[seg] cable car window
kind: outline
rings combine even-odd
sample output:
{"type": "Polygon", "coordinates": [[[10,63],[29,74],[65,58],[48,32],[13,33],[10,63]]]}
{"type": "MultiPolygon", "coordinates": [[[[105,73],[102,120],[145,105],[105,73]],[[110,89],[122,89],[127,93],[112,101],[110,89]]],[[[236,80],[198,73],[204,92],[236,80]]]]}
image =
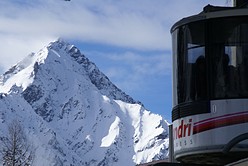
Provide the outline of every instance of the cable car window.
{"type": "MultiPolygon", "coordinates": [[[[174,67],[177,68],[176,75],[174,71],[174,82],[177,82],[176,87],[177,85],[177,90],[173,92],[174,94],[174,105],[178,103],[182,103],[205,99],[206,97],[206,91],[207,87],[206,80],[206,71],[205,48],[205,43],[204,26],[204,22],[196,22],[180,27],[177,33],[177,37],[178,42],[177,46],[177,51],[175,51],[176,48],[173,48],[173,56],[177,52],[177,57],[176,61],[174,67]]],[[[177,38],[174,35],[173,34],[173,38],[177,38]]],[[[172,70],[176,71],[176,69],[172,70]]]]}
{"type": "Polygon", "coordinates": [[[231,17],[233,18],[217,19],[210,22],[210,28],[209,32],[211,36],[210,45],[210,65],[211,90],[211,99],[241,98],[248,97],[248,20],[242,17],[231,17]]]}

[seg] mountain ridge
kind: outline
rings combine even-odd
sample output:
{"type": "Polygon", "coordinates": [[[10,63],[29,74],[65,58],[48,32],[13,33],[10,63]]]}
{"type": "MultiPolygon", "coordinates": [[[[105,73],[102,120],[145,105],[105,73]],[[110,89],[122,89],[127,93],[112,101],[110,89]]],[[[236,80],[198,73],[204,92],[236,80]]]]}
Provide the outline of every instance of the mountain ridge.
{"type": "Polygon", "coordinates": [[[34,162],[39,165],[132,165],[166,158],[168,154],[168,123],[160,116],[152,113],[146,110],[141,102],[135,100],[123,92],[110,81],[96,66],[96,65],[83,55],[78,48],[60,39],[52,42],[37,53],[33,53],[29,55],[22,61],[11,68],[0,77],[0,121],[4,127],[0,131],[3,135],[11,119],[18,119],[25,127],[25,131],[34,145],[36,150],[36,158],[34,162]]]}
{"type": "MultiPolygon", "coordinates": [[[[59,52],[64,51],[64,52],[69,54],[78,64],[82,65],[89,74],[89,77],[91,81],[103,94],[108,96],[114,99],[120,99],[129,103],[137,103],[142,104],[141,102],[137,101],[136,101],[128,95],[123,92],[110,81],[108,77],[101,72],[93,62],[89,61],[89,59],[83,55],[77,47],[66,42],[62,39],[59,39],[54,42],[51,42],[47,47],[47,48],[52,50],[55,55],[59,55],[58,51],[59,52]],[[113,89],[113,91],[107,91],[107,87],[111,87],[108,89],[113,89]]],[[[8,74],[12,73],[16,73],[19,72],[26,67],[27,63],[28,60],[30,64],[30,59],[34,57],[35,55],[36,54],[32,53],[31,54],[19,63],[15,65],[6,72],[3,74],[4,78],[0,78],[0,84],[3,84],[4,80],[8,74]]],[[[43,55],[44,49],[41,49],[38,54],[43,55]]],[[[34,72],[37,68],[37,64],[34,64],[34,72]]],[[[42,56],[38,63],[42,63],[42,56]]]]}

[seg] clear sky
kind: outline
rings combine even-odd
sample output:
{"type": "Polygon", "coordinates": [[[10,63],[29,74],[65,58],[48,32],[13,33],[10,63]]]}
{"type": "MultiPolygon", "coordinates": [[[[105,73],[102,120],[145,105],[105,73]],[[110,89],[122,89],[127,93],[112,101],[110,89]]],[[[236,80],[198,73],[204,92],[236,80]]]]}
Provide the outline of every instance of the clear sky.
{"type": "Polygon", "coordinates": [[[50,42],[55,40],[60,37],[72,44],[76,45],[85,55],[99,67],[101,71],[107,75],[114,84],[135,99],[141,101],[147,109],[154,113],[162,115],[165,119],[170,120],[172,105],[172,81],[171,42],[170,29],[173,24],[181,18],[196,14],[202,11],[202,8],[208,4],[224,6],[232,6],[232,0],[73,0],[69,1],[59,0],[0,0],[0,72],[2,73],[27,55],[32,52],[36,52],[50,42]]]}

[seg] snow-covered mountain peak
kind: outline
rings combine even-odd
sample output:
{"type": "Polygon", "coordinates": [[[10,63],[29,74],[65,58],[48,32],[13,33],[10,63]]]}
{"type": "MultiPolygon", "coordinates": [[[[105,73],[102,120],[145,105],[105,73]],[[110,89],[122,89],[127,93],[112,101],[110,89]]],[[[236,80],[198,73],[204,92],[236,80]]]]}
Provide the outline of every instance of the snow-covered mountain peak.
{"type": "Polygon", "coordinates": [[[0,123],[2,123],[0,130],[0,135],[4,135],[4,133],[7,129],[7,125],[11,120],[16,119],[22,123],[30,139],[36,150],[34,165],[79,165],[86,166],[90,165],[97,166],[111,165],[115,166],[128,165],[132,165],[166,158],[168,151],[168,126],[166,121],[160,116],[147,111],[141,103],[136,101],[116,87],[97,67],[97,66],[84,55],[80,51],[77,47],[60,39],[52,42],[38,52],[30,54],[24,59],[12,67],[0,77],[0,123]]]}
{"type": "MultiPolygon", "coordinates": [[[[53,42],[52,42],[35,54],[31,54],[23,60],[15,65],[6,72],[0,77],[0,92],[4,93],[8,93],[11,87],[15,84],[22,87],[24,91],[30,83],[33,82],[34,77],[40,66],[49,66],[47,67],[42,67],[47,70],[51,70],[52,66],[59,66],[56,64],[60,64],[60,71],[57,72],[61,74],[65,73],[65,70],[71,70],[73,67],[75,72],[88,75],[90,80],[102,94],[107,96],[113,99],[125,101],[129,103],[137,103],[141,104],[142,102],[136,101],[122,91],[111,82],[108,77],[101,72],[97,67],[97,66],[81,53],[79,49],[73,45],[66,42],[62,39],[59,39],[53,42]],[[19,77],[22,77],[26,79],[20,79],[19,77]],[[9,78],[12,77],[12,79],[9,78]]],[[[47,73],[52,76],[51,73],[47,73]]]]}

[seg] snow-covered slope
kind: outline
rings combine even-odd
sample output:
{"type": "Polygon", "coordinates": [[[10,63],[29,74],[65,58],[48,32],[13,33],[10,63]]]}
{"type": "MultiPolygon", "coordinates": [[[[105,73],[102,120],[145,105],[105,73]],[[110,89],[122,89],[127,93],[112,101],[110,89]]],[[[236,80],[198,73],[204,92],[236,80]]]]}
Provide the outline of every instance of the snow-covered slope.
{"type": "Polygon", "coordinates": [[[33,146],[35,150],[35,154],[34,165],[97,165],[102,166],[106,165],[111,166],[132,165],[166,158],[168,151],[168,139],[167,122],[160,116],[147,111],[140,102],[133,99],[118,88],[97,68],[95,64],[89,61],[76,47],[61,40],[59,40],[49,44],[37,53],[28,55],[25,59],[14,66],[6,72],[0,78],[0,135],[4,135],[10,122],[17,119],[23,125],[29,141],[33,146]]]}

